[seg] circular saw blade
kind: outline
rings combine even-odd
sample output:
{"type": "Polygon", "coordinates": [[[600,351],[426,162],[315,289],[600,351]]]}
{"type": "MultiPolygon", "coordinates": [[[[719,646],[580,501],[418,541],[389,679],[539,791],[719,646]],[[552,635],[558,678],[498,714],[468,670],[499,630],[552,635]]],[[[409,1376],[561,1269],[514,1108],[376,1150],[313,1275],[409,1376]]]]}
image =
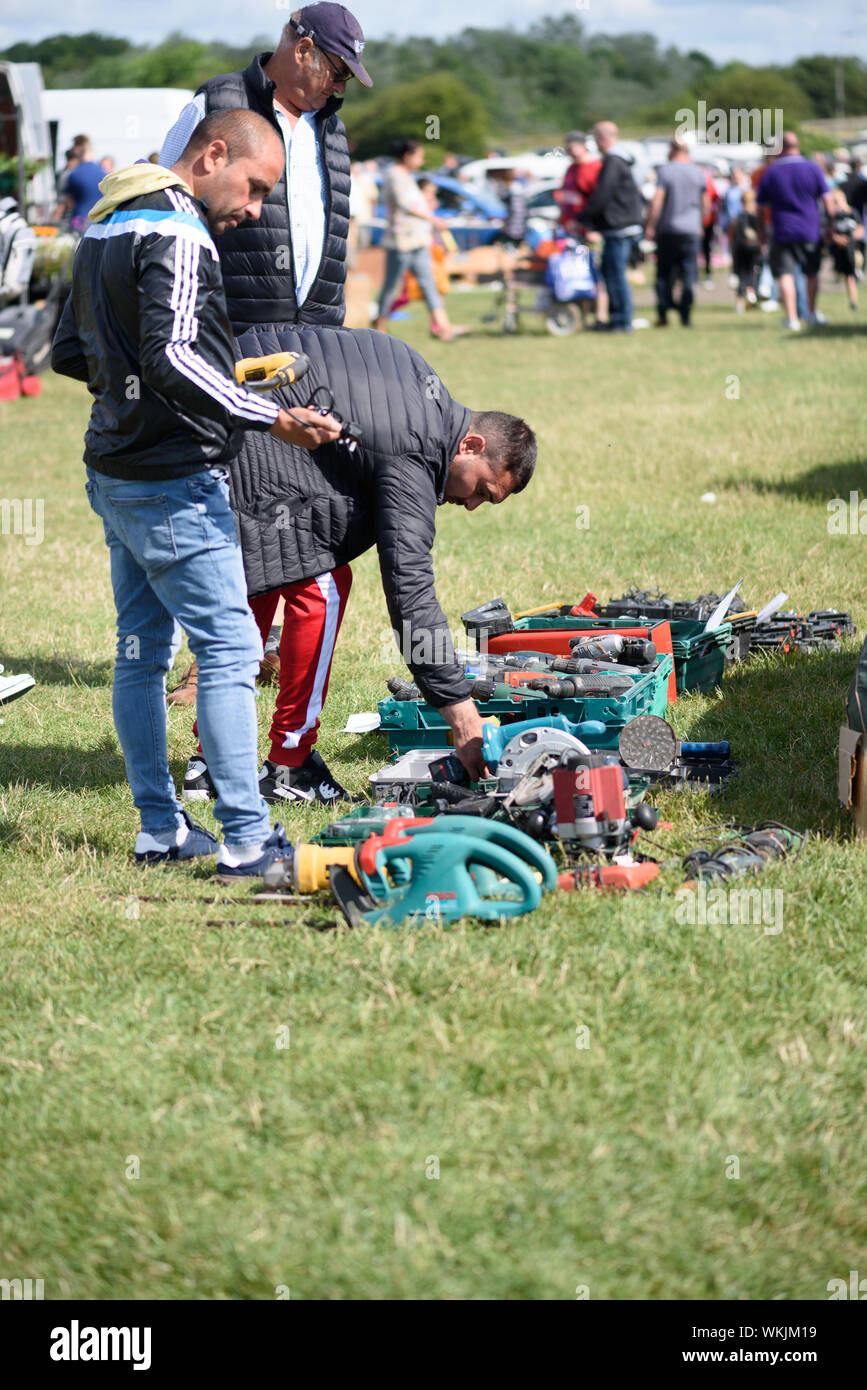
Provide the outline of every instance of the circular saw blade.
{"type": "Polygon", "coordinates": [[[626,724],[620,735],[618,749],[621,760],[627,767],[651,771],[663,771],[669,768],[674,761],[677,753],[677,740],[674,731],[667,721],[656,715],[639,715],[626,724]]]}

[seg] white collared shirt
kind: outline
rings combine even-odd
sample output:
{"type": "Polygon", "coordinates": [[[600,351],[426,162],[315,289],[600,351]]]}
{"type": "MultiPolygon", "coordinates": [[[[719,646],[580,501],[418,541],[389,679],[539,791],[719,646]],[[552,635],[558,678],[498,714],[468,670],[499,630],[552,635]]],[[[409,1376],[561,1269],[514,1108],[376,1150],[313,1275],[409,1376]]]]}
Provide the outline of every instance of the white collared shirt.
{"type": "MultiPolygon", "coordinates": [[[[274,106],[286,152],[286,192],[297,304],[303,304],[315,280],[323,255],[325,236],[325,211],[326,191],[320,149],[315,126],[316,112],[303,112],[293,129],[284,113],[274,106]]],[[[206,96],[202,92],[186,105],[165,139],[160,155],[160,165],[170,169],[181,156],[194,130],[206,114],[206,96]]]]}

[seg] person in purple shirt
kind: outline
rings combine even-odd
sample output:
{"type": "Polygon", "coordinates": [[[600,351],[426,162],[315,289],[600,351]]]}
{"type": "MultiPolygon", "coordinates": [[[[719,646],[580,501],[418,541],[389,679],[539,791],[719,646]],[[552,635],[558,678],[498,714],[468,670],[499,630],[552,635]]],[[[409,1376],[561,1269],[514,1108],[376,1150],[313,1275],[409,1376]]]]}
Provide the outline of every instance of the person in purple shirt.
{"type": "Polygon", "coordinates": [[[828,322],[815,308],[822,249],[819,203],[821,199],[830,208],[830,190],[824,175],[817,165],[801,156],[797,134],[784,132],[781,155],[763,173],[757,188],[757,203],[770,209],[772,232],[769,268],[778,281],[785,314],[784,328],[798,332],[801,326],[796,307],[795,266],[800,266],[806,278],[808,308],[807,321],[814,324],[828,322]]]}
{"type": "Polygon", "coordinates": [[[65,200],[70,210],[70,225],[72,229],[84,232],[88,226],[88,213],[100,198],[99,184],[106,176],[106,171],[93,159],[91,143],[84,138],[79,145],[80,163],[70,171],[64,189],[65,200]]]}

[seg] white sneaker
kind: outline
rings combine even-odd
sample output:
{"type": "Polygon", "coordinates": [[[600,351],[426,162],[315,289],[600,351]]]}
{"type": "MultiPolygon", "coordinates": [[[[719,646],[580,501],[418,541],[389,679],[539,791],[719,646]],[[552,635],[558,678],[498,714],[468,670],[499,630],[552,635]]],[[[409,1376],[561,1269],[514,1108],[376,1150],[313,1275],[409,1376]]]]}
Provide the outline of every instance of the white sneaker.
{"type": "MultiPolygon", "coordinates": [[[[36,684],[34,678],[28,674],[0,676],[0,704],[11,702],[23,695],[36,684]]],[[[0,667],[0,672],[4,668],[0,667]]]]}
{"type": "Polygon", "coordinates": [[[779,310],[780,306],[778,301],[769,299],[761,302],[760,308],[765,312],[771,313],[779,310]]]}
{"type": "Polygon", "coordinates": [[[828,317],[819,311],[815,311],[807,316],[807,322],[811,325],[828,325],[828,317]]]}
{"type": "Polygon", "coordinates": [[[783,321],[782,327],[785,332],[800,332],[802,325],[798,319],[788,319],[788,318],[783,321]]]}
{"type": "Polygon", "coordinates": [[[749,304],[754,305],[757,303],[757,295],[755,290],[751,288],[746,289],[746,299],[749,304]]]}

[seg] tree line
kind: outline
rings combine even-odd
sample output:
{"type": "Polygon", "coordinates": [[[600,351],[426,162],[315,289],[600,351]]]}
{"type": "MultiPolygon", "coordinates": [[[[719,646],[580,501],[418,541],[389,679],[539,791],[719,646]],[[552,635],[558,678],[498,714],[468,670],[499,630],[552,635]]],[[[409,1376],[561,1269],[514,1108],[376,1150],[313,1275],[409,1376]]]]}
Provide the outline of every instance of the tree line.
{"type": "MultiPolygon", "coordinates": [[[[718,65],[700,50],[661,46],[653,34],[590,35],[577,15],[546,18],[524,30],[468,28],[442,41],[423,37],[371,39],[365,49],[365,63],[377,84],[370,91],[357,84],[351,94],[350,139],[357,157],[381,154],[395,136],[417,129],[433,114],[439,122],[437,148],[480,155],[494,142],[509,147],[562,138],[563,132],[607,117],[632,130],[670,130],[679,108],[695,108],[700,99],[711,109],[782,108],[786,125],[847,113],[867,113],[867,64],[858,58],[815,55],[786,64],[755,67],[736,62],[718,65]]],[[[56,35],[36,43],[16,43],[0,55],[11,62],[38,61],[47,87],[196,87],[212,74],[246,66],[253,53],[273,48],[276,35],[253,37],[246,46],[198,41],[176,32],[155,46],[137,46],[127,40],[89,32],[82,35],[56,35]]]]}

